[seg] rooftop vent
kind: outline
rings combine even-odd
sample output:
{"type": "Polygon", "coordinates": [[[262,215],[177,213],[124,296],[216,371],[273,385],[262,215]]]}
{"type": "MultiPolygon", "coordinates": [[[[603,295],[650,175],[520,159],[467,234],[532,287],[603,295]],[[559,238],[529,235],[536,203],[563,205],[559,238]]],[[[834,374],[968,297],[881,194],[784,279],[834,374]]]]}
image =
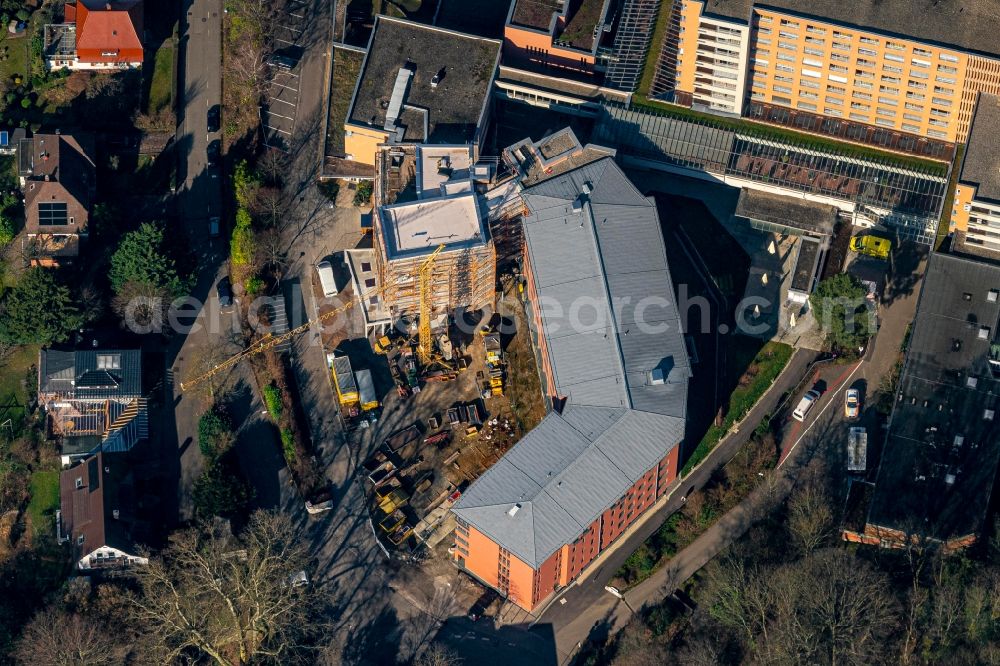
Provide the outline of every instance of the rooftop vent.
{"type": "Polygon", "coordinates": [[[944,478],[945,483],[949,485],[953,485],[955,483],[956,479],[956,478],[955,474],[951,473],[947,473],[944,478]]]}
{"type": "Polygon", "coordinates": [[[966,384],[968,388],[976,388],[978,383],[978,378],[970,376],[966,379],[966,384]]]}
{"type": "Polygon", "coordinates": [[[119,509],[113,509],[112,513],[113,517],[115,520],[119,519],[120,515],[120,513],[119,509]]]}
{"type": "Polygon", "coordinates": [[[987,292],[987,301],[993,303],[997,302],[1000,297],[1000,292],[996,289],[992,289],[987,292]]]}
{"type": "Polygon", "coordinates": [[[964,292],[963,295],[963,300],[967,301],[971,301],[972,299],[972,294],[968,292],[964,292]]]}
{"type": "Polygon", "coordinates": [[[509,517],[511,517],[515,516],[521,507],[521,504],[517,503],[518,504],[515,504],[509,509],[507,513],[509,517]]]}
{"type": "Polygon", "coordinates": [[[665,384],[666,379],[662,368],[654,368],[650,373],[650,385],[660,385],[665,384]]]}
{"type": "Polygon", "coordinates": [[[990,328],[986,326],[981,326],[978,332],[978,339],[985,340],[989,339],[990,332],[990,328]]]}
{"type": "Polygon", "coordinates": [[[995,411],[991,409],[984,409],[983,419],[989,421],[994,421],[995,411]]]}
{"type": "Polygon", "coordinates": [[[962,446],[964,442],[964,435],[955,435],[953,442],[953,447],[958,448],[962,446]]]}

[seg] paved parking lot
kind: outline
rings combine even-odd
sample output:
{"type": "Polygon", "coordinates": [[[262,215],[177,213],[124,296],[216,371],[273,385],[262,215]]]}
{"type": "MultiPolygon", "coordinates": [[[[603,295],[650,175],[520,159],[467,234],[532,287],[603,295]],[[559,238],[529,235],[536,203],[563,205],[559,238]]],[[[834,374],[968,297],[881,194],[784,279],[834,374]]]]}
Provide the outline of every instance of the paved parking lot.
{"type": "Polygon", "coordinates": [[[266,102],[261,111],[262,124],[264,128],[266,145],[287,152],[291,138],[295,131],[299,101],[300,79],[300,66],[304,53],[302,38],[306,24],[309,7],[303,0],[288,0],[283,7],[277,10],[273,29],[274,35],[275,55],[287,58],[288,67],[279,65],[276,60],[269,61],[271,80],[266,102]]]}

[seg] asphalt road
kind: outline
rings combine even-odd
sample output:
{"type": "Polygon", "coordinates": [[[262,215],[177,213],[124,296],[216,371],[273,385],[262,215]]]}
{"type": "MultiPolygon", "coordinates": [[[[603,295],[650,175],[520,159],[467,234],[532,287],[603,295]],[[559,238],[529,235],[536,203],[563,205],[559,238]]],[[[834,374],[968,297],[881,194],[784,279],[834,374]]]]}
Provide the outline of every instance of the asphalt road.
{"type": "Polygon", "coordinates": [[[219,134],[207,135],[207,116],[210,106],[221,104],[221,32],[222,0],[193,0],[183,8],[180,25],[180,50],[178,66],[178,126],[175,140],[178,154],[178,188],[176,202],[178,220],[197,259],[196,283],[191,295],[194,303],[181,323],[193,324],[189,332],[175,333],[170,340],[166,356],[169,403],[175,408],[165,410],[163,429],[175,437],[164,437],[165,441],[175,441],[178,449],[176,475],[177,487],[177,519],[182,522],[192,518],[191,489],[203,466],[196,440],[198,418],[210,403],[197,393],[180,391],[180,383],[194,372],[198,357],[210,348],[235,351],[239,348],[233,340],[239,325],[232,312],[221,312],[214,286],[225,271],[225,244],[219,239],[208,239],[208,219],[222,213],[221,179],[218,168],[208,169],[207,149],[209,141],[221,139],[219,134]]]}

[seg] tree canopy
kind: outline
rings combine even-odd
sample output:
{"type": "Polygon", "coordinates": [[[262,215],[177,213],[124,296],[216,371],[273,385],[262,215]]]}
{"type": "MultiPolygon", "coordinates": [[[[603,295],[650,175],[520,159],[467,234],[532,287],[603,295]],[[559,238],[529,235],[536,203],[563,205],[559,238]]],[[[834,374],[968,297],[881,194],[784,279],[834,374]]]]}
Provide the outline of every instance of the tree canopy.
{"type": "Polygon", "coordinates": [[[111,259],[109,278],[116,293],[121,293],[129,282],[155,288],[166,296],[175,297],[183,295],[186,290],[186,283],[179,275],[174,261],[167,250],[161,226],[153,223],[144,223],[136,230],[125,235],[111,259]]]}
{"type": "Polygon", "coordinates": [[[27,271],[13,288],[8,291],[0,303],[0,341],[12,344],[36,344],[49,345],[66,341],[72,332],[84,324],[86,320],[73,298],[70,289],[59,282],[53,272],[39,267],[34,267],[27,271]]]}
{"type": "Polygon", "coordinates": [[[866,304],[866,289],[856,277],[842,273],[821,281],[810,298],[810,304],[816,320],[826,333],[829,341],[834,348],[847,351],[854,351],[865,345],[874,328],[866,304]]]}

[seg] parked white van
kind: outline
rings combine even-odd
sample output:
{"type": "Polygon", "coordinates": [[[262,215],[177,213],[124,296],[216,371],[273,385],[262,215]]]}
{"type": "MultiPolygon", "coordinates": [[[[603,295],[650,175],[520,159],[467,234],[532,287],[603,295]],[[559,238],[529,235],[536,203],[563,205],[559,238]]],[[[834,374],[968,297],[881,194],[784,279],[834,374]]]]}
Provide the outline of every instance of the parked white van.
{"type": "Polygon", "coordinates": [[[338,291],[335,279],[332,264],[325,260],[320,262],[316,266],[316,270],[319,278],[323,293],[325,297],[332,297],[337,295],[338,291]]]}
{"type": "Polygon", "coordinates": [[[806,416],[820,397],[820,393],[815,390],[810,390],[802,398],[795,409],[792,414],[793,418],[801,422],[805,420],[806,416]]]}

